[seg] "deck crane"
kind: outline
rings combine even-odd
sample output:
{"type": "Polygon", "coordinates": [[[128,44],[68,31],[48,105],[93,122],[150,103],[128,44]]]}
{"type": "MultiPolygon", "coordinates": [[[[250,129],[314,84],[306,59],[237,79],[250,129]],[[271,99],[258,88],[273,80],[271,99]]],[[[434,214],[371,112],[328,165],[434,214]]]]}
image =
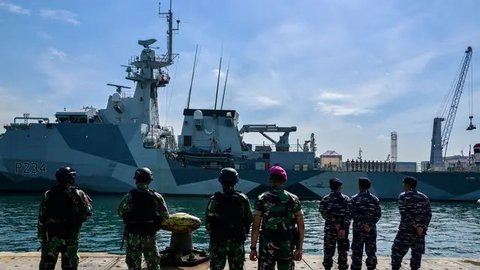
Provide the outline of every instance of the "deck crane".
{"type": "MultiPolygon", "coordinates": [[[[462,62],[460,72],[458,77],[454,82],[453,96],[451,105],[450,105],[446,119],[442,117],[435,117],[434,119],[431,146],[430,163],[434,170],[442,170],[445,168],[444,163],[447,151],[448,144],[453,125],[466,78],[472,55],[472,47],[469,46],[465,52],[465,55],[462,62]],[[445,121],[445,128],[442,132],[441,121],[445,121]]],[[[467,130],[476,129],[471,122],[467,130]]],[[[474,116],[470,114],[470,122],[474,116]]]]}
{"type": "Polygon", "coordinates": [[[257,124],[255,125],[243,125],[239,132],[241,134],[251,132],[258,132],[273,143],[275,144],[276,151],[283,152],[288,152],[290,147],[289,142],[289,138],[290,132],[294,132],[297,130],[297,126],[285,127],[279,127],[274,124],[257,124]],[[279,141],[276,141],[266,134],[264,132],[285,132],[280,137],[279,141]]]}

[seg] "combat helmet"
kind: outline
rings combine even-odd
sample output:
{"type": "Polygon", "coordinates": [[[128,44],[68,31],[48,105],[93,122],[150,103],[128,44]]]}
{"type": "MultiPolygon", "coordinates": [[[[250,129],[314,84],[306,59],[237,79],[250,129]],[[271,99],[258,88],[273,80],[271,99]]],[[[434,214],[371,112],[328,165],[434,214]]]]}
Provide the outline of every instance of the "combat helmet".
{"type": "Polygon", "coordinates": [[[219,182],[223,185],[233,186],[234,185],[238,182],[239,178],[238,177],[238,172],[233,168],[228,167],[224,168],[220,171],[219,182]]]}
{"type": "Polygon", "coordinates": [[[153,179],[153,175],[150,169],[146,167],[142,167],[144,168],[139,168],[135,171],[134,178],[137,182],[151,182],[153,179]]]}
{"type": "Polygon", "coordinates": [[[74,184],[76,175],[76,172],[72,167],[66,166],[62,167],[61,167],[57,170],[55,175],[56,177],[57,182],[61,183],[74,184]]]}

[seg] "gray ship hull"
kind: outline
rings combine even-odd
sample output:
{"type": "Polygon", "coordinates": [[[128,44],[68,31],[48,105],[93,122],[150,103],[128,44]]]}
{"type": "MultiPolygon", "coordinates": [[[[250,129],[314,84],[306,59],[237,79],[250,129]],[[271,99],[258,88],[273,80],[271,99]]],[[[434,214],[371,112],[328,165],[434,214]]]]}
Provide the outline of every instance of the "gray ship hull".
{"type": "MultiPolygon", "coordinates": [[[[146,166],[151,168],[155,178],[152,187],[167,195],[208,196],[219,190],[218,178],[218,169],[208,169],[185,165],[175,160],[168,159],[164,149],[143,147],[137,125],[83,124],[55,124],[47,126],[43,124],[32,124],[28,128],[9,130],[0,138],[0,191],[43,191],[54,184],[54,173],[58,167],[66,165],[73,166],[78,171],[77,184],[81,187],[92,192],[107,193],[125,193],[134,187],[132,176],[137,166],[146,166]]],[[[372,192],[382,199],[396,199],[401,190],[402,179],[407,173],[395,172],[349,172],[313,170],[303,171],[287,170],[289,177],[286,188],[305,199],[317,199],[329,193],[328,180],[334,176],[344,180],[343,192],[349,195],[356,194],[358,177],[369,177],[373,184],[372,192]]],[[[418,179],[418,189],[425,193],[433,200],[478,200],[480,196],[480,173],[440,172],[409,173],[418,179]]],[[[253,198],[268,188],[267,182],[268,176],[267,170],[239,169],[240,181],[237,188],[253,198]]]]}

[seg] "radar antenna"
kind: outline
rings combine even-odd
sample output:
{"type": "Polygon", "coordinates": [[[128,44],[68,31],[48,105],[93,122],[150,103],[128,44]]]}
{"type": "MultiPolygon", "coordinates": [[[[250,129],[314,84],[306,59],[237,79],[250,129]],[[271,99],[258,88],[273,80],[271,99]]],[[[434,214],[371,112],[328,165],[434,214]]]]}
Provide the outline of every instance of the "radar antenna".
{"type": "Polygon", "coordinates": [[[131,89],[131,87],[119,85],[115,84],[107,83],[108,86],[111,86],[116,87],[116,92],[120,94],[121,94],[123,88],[124,89],[131,89]]]}

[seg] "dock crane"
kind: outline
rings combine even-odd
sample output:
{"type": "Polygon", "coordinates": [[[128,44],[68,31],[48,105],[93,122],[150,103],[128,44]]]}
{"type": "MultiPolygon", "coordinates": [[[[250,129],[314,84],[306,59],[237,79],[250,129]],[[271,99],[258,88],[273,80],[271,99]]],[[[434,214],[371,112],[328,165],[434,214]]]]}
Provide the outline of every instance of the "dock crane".
{"type": "MultiPolygon", "coordinates": [[[[471,47],[469,46],[465,52],[465,55],[462,62],[460,72],[458,78],[455,80],[454,85],[452,102],[449,108],[447,118],[439,117],[434,118],[431,146],[430,163],[434,170],[444,170],[444,163],[447,151],[450,136],[463,89],[467,74],[473,52],[471,47]],[[445,120],[445,128],[442,132],[441,122],[445,120]]],[[[470,123],[466,130],[472,130],[476,128],[472,123],[473,116],[469,115],[470,123]]]]}

